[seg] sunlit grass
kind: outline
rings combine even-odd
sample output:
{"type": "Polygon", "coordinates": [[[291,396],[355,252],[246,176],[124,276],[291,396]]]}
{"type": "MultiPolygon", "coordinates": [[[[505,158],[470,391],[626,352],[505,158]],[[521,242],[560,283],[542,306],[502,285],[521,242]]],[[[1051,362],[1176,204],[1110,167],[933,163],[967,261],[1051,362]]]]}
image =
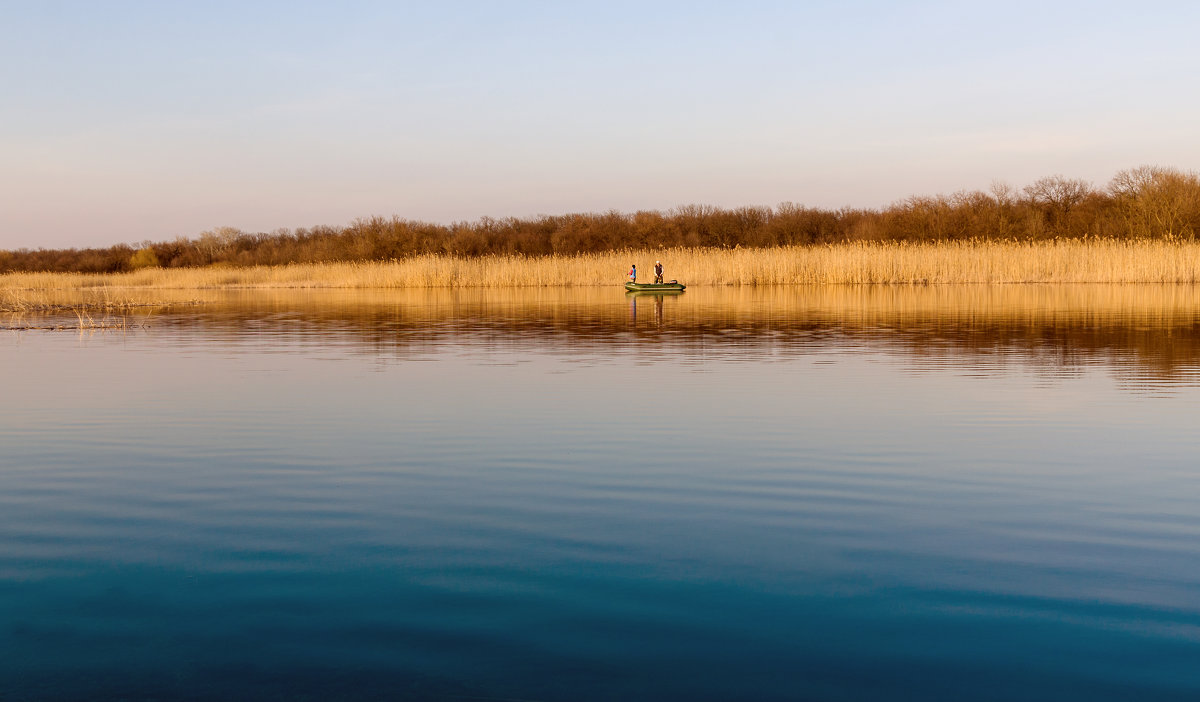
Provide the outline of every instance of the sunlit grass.
{"type": "Polygon", "coordinates": [[[822,284],[1079,283],[1192,283],[1200,280],[1200,244],[1187,241],[1092,239],[1039,242],[978,241],[927,243],[868,242],[762,249],[675,248],[545,257],[424,255],[383,262],[340,262],[240,268],[222,267],[169,269],[149,268],[119,274],[15,273],[0,275],[0,295],[11,297],[18,291],[109,289],[329,288],[387,288],[592,286],[621,285],[631,264],[636,264],[648,280],[654,260],[663,260],[667,277],[692,286],[733,286],[822,284]]]}
{"type": "Polygon", "coordinates": [[[164,300],[162,291],[153,292],[154,300],[149,299],[146,293],[152,289],[132,289],[118,297],[110,286],[89,288],[76,288],[0,289],[0,312],[4,317],[0,322],[0,330],[124,330],[144,327],[157,311],[169,306],[194,305],[202,303],[193,297],[185,299],[178,293],[170,293],[171,300],[164,300]]]}

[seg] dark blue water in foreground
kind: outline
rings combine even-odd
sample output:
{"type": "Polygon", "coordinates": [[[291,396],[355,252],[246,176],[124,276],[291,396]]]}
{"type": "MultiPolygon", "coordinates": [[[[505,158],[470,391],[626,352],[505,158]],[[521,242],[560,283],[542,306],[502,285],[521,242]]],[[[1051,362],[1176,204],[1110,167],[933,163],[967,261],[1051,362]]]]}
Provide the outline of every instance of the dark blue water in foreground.
{"type": "Polygon", "coordinates": [[[662,300],[586,297],[448,300],[418,296],[274,298],[160,312],[149,329],[121,333],[3,332],[0,344],[0,700],[420,699],[622,700],[1163,700],[1200,698],[1200,326],[1188,292],[1164,315],[1157,301],[1109,304],[1023,298],[959,310],[941,298],[797,301],[793,293],[693,294],[662,300]]]}

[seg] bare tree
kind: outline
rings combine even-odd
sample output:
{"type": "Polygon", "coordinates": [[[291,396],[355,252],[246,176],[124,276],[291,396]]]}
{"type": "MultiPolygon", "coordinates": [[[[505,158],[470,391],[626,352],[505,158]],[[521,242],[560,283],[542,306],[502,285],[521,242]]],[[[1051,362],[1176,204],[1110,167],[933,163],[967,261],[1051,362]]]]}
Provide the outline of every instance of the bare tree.
{"type": "Polygon", "coordinates": [[[1015,187],[1005,181],[995,180],[991,183],[990,192],[996,203],[1005,206],[1010,206],[1015,204],[1017,199],[1017,191],[1015,187]]]}
{"type": "Polygon", "coordinates": [[[241,230],[228,226],[202,232],[195,243],[196,248],[201,252],[206,259],[206,263],[212,263],[220,260],[231,251],[235,242],[242,234],[241,230]]]}
{"type": "Polygon", "coordinates": [[[1142,237],[1161,236],[1194,238],[1200,223],[1200,175],[1175,169],[1144,165],[1136,168],[1121,171],[1110,181],[1109,190],[1114,198],[1131,235],[1142,237]]]}
{"type": "Polygon", "coordinates": [[[1048,206],[1064,214],[1068,213],[1075,207],[1088,198],[1093,192],[1092,184],[1080,179],[1068,179],[1060,175],[1055,175],[1042,178],[1031,185],[1025,187],[1024,192],[1034,203],[1048,206]]]}

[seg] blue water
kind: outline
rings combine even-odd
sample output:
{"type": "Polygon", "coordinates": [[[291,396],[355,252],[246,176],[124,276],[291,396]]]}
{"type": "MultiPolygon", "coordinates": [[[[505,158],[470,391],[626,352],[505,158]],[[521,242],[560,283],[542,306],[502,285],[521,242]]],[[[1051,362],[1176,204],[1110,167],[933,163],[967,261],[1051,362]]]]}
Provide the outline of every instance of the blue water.
{"type": "Polygon", "coordinates": [[[342,699],[712,700],[1177,700],[1200,698],[1200,381],[1200,321],[1187,297],[1165,318],[1153,299],[1132,311],[1122,302],[1083,315],[1072,303],[1009,300],[989,310],[887,300],[797,302],[791,294],[690,293],[661,301],[597,296],[470,298],[294,296],[161,311],[147,329],[89,332],[5,331],[0,338],[0,700],[342,699]]]}

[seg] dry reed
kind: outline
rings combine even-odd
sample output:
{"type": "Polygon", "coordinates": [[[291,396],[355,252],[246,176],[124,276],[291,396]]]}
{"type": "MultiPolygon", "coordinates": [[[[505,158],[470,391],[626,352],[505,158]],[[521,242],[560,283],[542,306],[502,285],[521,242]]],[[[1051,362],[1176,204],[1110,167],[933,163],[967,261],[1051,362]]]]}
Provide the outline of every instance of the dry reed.
{"type": "Polygon", "coordinates": [[[544,257],[423,255],[383,262],[340,262],[240,268],[216,267],[172,269],[153,268],[118,274],[14,273],[0,275],[0,292],[103,289],[338,288],[526,287],[535,286],[602,286],[622,283],[630,264],[637,263],[646,280],[655,259],[664,261],[667,276],[692,286],[828,284],[1189,283],[1200,281],[1200,243],[1174,240],[1089,239],[1040,242],[988,241],[921,243],[869,242],[763,249],[674,248],[544,257]]]}

